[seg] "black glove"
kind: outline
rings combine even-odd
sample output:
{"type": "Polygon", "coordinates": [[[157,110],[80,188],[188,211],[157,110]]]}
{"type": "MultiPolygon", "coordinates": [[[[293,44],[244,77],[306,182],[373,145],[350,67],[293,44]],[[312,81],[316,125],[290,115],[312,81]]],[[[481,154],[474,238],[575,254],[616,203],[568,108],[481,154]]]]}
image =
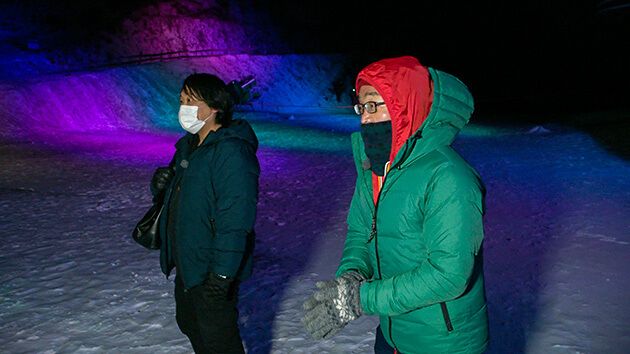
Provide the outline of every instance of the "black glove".
{"type": "Polygon", "coordinates": [[[167,189],[174,175],[174,171],[169,167],[160,167],[156,169],[156,170],[152,178],[150,185],[151,192],[153,196],[156,196],[167,189]]]}
{"type": "Polygon", "coordinates": [[[308,311],[305,316],[301,320],[307,331],[315,339],[328,339],[332,337],[350,322],[365,314],[361,304],[360,295],[360,286],[368,280],[364,276],[356,272],[350,272],[339,275],[339,277],[333,280],[315,283],[320,290],[304,302],[303,308],[308,311]]]}
{"type": "Polygon", "coordinates": [[[211,272],[208,276],[204,281],[202,285],[203,292],[206,297],[213,301],[221,301],[223,302],[231,300],[234,298],[233,284],[234,278],[227,277],[211,272]]]}

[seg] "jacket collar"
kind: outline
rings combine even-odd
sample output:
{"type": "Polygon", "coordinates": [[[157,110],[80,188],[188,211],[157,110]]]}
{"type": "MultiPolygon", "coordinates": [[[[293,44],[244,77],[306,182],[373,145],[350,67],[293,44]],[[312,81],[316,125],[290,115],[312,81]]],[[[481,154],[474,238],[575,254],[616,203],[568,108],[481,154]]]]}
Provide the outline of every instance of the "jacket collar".
{"type": "MultiPolygon", "coordinates": [[[[210,132],[203,142],[200,147],[212,145],[227,139],[240,139],[245,141],[251,145],[256,152],[258,145],[258,141],[253,130],[247,121],[240,119],[234,119],[228,128],[222,127],[216,131],[210,132]]],[[[179,150],[187,149],[188,144],[193,137],[193,134],[187,133],[175,143],[175,147],[179,150]]]]}

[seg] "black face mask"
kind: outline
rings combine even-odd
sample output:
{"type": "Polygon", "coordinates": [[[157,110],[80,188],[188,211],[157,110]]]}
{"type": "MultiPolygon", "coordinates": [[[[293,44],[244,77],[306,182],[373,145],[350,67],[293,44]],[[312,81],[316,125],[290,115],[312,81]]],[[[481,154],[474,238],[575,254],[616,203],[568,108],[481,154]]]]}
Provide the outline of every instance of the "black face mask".
{"type": "Polygon", "coordinates": [[[370,161],[370,169],[376,174],[380,176],[384,176],[384,169],[385,165],[389,160],[391,150],[392,138],[392,125],[390,120],[382,122],[367,124],[361,124],[361,135],[363,139],[365,147],[365,152],[370,161]]]}

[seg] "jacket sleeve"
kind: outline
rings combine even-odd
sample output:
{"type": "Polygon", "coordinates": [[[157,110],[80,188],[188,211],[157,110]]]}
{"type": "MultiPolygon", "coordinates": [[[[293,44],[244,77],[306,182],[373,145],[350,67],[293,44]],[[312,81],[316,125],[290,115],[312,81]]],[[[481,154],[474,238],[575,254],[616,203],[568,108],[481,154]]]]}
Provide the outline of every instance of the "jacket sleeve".
{"type": "Polygon", "coordinates": [[[253,148],[244,142],[232,138],[218,145],[215,155],[215,162],[212,166],[212,182],[216,200],[215,221],[213,226],[215,230],[215,272],[229,277],[235,277],[240,267],[247,244],[247,237],[253,231],[256,217],[258,197],[258,179],[260,172],[260,167],[253,148]]]}
{"type": "Polygon", "coordinates": [[[348,228],[345,244],[340,263],[335,277],[350,271],[356,271],[370,279],[373,275],[372,267],[370,265],[369,256],[367,248],[367,242],[371,229],[371,225],[365,221],[371,217],[365,214],[370,213],[365,206],[366,198],[361,191],[360,181],[358,179],[357,182],[349,211],[347,220],[348,228]]]}
{"type": "Polygon", "coordinates": [[[420,265],[409,271],[390,278],[366,283],[361,288],[361,301],[366,313],[390,316],[402,314],[423,307],[454,299],[462,295],[467,288],[471,279],[476,258],[481,246],[483,237],[482,215],[485,189],[476,175],[469,171],[464,172],[451,164],[437,170],[430,183],[425,195],[423,228],[427,251],[426,259],[420,261],[420,265]]]}

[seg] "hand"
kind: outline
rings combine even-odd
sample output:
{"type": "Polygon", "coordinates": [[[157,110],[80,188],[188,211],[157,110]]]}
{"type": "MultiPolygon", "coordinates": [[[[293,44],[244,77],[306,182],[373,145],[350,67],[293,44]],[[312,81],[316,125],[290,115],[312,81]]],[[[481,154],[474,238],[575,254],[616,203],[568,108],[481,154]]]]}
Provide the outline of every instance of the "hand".
{"type": "Polygon", "coordinates": [[[214,301],[222,301],[224,302],[230,300],[230,291],[234,278],[227,277],[211,272],[208,276],[204,281],[202,285],[203,293],[210,299],[214,301]]]}
{"type": "Polygon", "coordinates": [[[174,174],[174,171],[169,167],[160,167],[156,169],[156,170],[152,178],[150,185],[151,192],[153,196],[155,196],[167,189],[174,174]]]}
{"type": "Polygon", "coordinates": [[[314,339],[319,339],[323,338],[328,339],[332,337],[350,322],[365,314],[361,304],[360,295],[360,286],[368,280],[364,276],[356,272],[349,272],[341,275],[337,278],[333,280],[321,282],[317,282],[316,285],[319,289],[314,295],[304,302],[303,306],[307,313],[301,320],[307,331],[314,339]]]}

